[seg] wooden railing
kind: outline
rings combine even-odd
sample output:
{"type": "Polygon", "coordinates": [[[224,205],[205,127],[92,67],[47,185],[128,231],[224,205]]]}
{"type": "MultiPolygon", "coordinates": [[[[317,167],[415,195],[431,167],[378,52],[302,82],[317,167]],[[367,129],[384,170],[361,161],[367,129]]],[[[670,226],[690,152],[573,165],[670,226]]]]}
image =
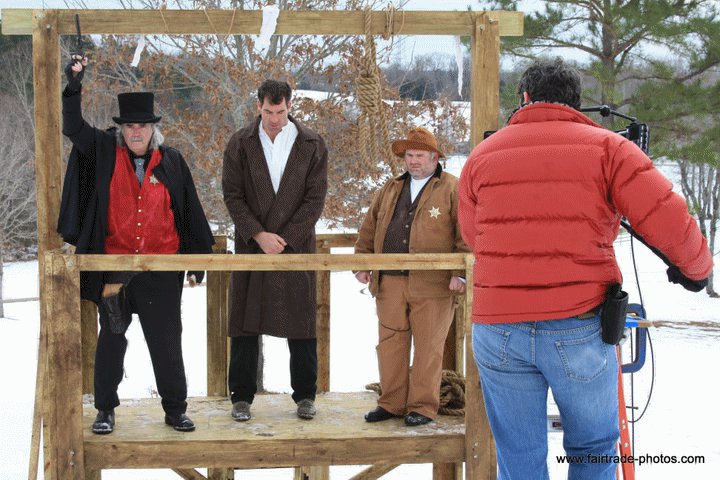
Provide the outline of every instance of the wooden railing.
{"type": "MultiPolygon", "coordinates": [[[[79,275],[80,271],[97,271],[208,270],[207,302],[208,314],[207,342],[208,396],[227,396],[227,372],[228,342],[226,334],[228,271],[313,270],[318,271],[318,315],[319,391],[329,391],[330,271],[395,269],[418,270],[464,270],[468,284],[472,285],[474,258],[468,254],[328,254],[332,246],[348,246],[355,242],[352,235],[321,235],[318,239],[318,253],[297,255],[229,255],[220,253],[208,255],[71,255],[53,251],[46,254],[46,264],[49,316],[52,320],[47,333],[49,369],[48,399],[45,414],[46,456],[57,468],[57,479],[84,479],[83,454],[82,393],[88,391],[94,338],[95,316],[88,311],[81,325],[76,319],[80,316],[79,275]]],[[[472,358],[468,358],[470,316],[473,289],[469,289],[464,302],[463,315],[450,342],[456,349],[452,355],[455,369],[460,369],[464,360],[467,366],[465,444],[466,478],[493,478],[495,469],[494,456],[486,454],[492,451],[492,441],[482,405],[476,371],[472,358]],[[465,345],[459,340],[465,336],[465,345]],[[464,350],[466,355],[456,355],[464,350]]],[[[458,468],[452,465],[435,465],[435,478],[457,478],[458,468]]],[[[215,250],[226,251],[225,242],[220,237],[215,250]]],[[[218,473],[208,478],[233,478],[218,473]]],[[[226,468],[215,468],[216,473],[226,468]]],[[[327,478],[321,474],[315,478],[327,478]]]]}

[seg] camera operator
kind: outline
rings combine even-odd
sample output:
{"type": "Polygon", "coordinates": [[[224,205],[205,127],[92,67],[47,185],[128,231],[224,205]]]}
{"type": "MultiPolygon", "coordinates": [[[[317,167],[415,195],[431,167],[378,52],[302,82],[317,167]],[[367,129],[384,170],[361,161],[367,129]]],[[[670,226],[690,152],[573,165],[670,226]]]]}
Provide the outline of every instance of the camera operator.
{"type": "Polygon", "coordinates": [[[608,290],[617,290],[622,280],[613,249],[621,215],[626,216],[639,234],[677,266],[667,270],[669,279],[695,292],[705,287],[712,268],[711,254],[695,220],[690,216],[684,199],[672,192],[672,185],[634,143],[598,125],[580,112],[581,80],[578,71],[559,60],[535,63],[523,73],[519,88],[521,107],[511,116],[508,125],[475,147],[462,172],[459,188],[459,219],[464,240],[474,252],[473,350],[481,378],[484,399],[497,450],[499,479],[547,479],[547,392],[551,388],[562,419],[566,454],[585,458],[607,455],[609,463],[574,463],[569,466],[569,479],[614,480],[617,465],[612,463],[618,438],[618,362],[614,345],[602,342],[601,314],[608,290]]]}

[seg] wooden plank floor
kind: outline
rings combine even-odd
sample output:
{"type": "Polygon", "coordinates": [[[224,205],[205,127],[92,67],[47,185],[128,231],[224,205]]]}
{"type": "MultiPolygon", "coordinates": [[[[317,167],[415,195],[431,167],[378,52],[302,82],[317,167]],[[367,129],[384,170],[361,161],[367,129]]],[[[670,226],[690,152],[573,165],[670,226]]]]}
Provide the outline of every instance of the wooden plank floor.
{"type": "Polygon", "coordinates": [[[234,422],[230,416],[231,405],[226,398],[204,397],[189,399],[188,414],[196,424],[196,432],[178,433],[165,424],[159,398],[123,400],[117,409],[115,431],[108,435],[95,435],[90,430],[96,411],[91,405],[84,405],[84,430],[85,466],[92,469],[115,468],[271,467],[370,464],[381,462],[402,463],[452,463],[465,461],[464,417],[439,416],[437,421],[421,427],[407,428],[401,418],[373,424],[364,421],[363,414],[376,406],[376,396],[373,392],[331,393],[318,395],[316,402],[318,413],[313,421],[301,420],[295,414],[295,405],[289,394],[257,395],[252,408],[253,418],[248,422],[234,422]]]}

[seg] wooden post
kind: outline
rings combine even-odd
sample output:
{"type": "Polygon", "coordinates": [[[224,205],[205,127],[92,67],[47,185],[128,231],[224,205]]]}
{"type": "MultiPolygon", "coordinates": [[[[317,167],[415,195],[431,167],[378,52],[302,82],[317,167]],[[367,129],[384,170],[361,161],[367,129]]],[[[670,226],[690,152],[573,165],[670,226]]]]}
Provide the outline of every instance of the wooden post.
{"type": "Polygon", "coordinates": [[[500,40],[497,22],[485,15],[478,15],[475,20],[475,30],[472,40],[471,83],[472,87],[471,100],[471,140],[473,146],[477,145],[483,138],[484,131],[498,129],[499,101],[500,40]]]}
{"type": "MultiPolygon", "coordinates": [[[[207,271],[207,278],[207,396],[227,396],[228,351],[227,322],[227,283],[223,280],[227,277],[226,272],[207,271]]],[[[213,253],[226,253],[227,247],[227,238],[223,236],[215,236],[215,244],[213,248],[213,253]]]]}
{"type": "MultiPolygon", "coordinates": [[[[330,388],[330,271],[316,271],[316,298],[317,302],[316,311],[316,325],[318,369],[317,385],[318,393],[328,392],[330,388]]],[[[329,480],[329,466],[303,466],[295,468],[294,478],[301,480],[329,480]]],[[[326,240],[317,240],[316,253],[321,254],[330,254],[330,243],[326,240]]]]}
{"type": "Polygon", "coordinates": [[[294,473],[293,480],[329,480],[329,466],[315,466],[313,467],[296,467],[294,473]]]}
{"type": "MultiPolygon", "coordinates": [[[[455,359],[455,370],[458,374],[463,375],[465,374],[465,330],[466,308],[466,300],[465,296],[458,297],[458,304],[455,311],[455,324],[454,339],[456,352],[455,359]]],[[[466,288],[472,288],[472,286],[466,286],[466,288]]]]}
{"type": "MultiPolygon", "coordinates": [[[[447,336],[445,342],[443,361],[443,369],[453,370],[460,374],[463,374],[464,356],[464,328],[465,322],[464,311],[464,296],[458,296],[456,300],[456,307],[454,313],[454,319],[447,336]]],[[[462,464],[433,464],[433,480],[459,480],[462,475],[462,464]]]]}
{"type": "MultiPolygon", "coordinates": [[[[465,411],[466,429],[466,459],[465,478],[475,480],[494,480],[497,476],[496,458],[494,444],[481,393],[478,373],[472,353],[472,341],[473,257],[470,253],[467,258],[466,281],[467,279],[466,304],[466,407],[465,411]]],[[[497,129],[499,110],[499,68],[500,43],[498,23],[486,15],[480,15],[475,18],[475,27],[472,42],[472,60],[471,133],[473,146],[482,141],[484,131],[497,129]]]]}
{"type": "Polygon", "coordinates": [[[81,326],[77,320],[80,316],[79,279],[79,272],[73,256],[51,253],[47,253],[45,263],[50,265],[52,274],[47,283],[48,289],[48,298],[54,327],[48,330],[48,360],[53,369],[53,375],[49,376],[49,404],[46,419],[54,441],[50,446],[53,462],[46,464],[45,479],[50,480],[85,480],[82,414],[82,377],[81,326]]]}
{"type": "MultiPolygon", "coordinates": [[[[227,378],[229,359],[229,340],[227,334],[229,272],[207,271],[207,278],[207,396],[229,396],[227,378]]],[[[208,468],[208,480],[234,480],[234,470],[231,468],[208,468]]],[[[214,236],[215,243],[213,247],[213,253],[225,254],[227,250],[227,236],[214,236]]],[[[228,412],[230,407],[228,402],[228,412]]]]}
{"type": "MultiPolygon", "coordinates": [[[[472,310],[473,288],[468,288],[466,294],[466,369],[465,440],[466,448],[465,479],[470,480],[495,480],[497,476],[497,471],[494,443],[486,414],[480,386],[479,378],[472,351],[472,310]]],[[[466,263],[466,277],[468,286],[472,286],[474,257],[468,253],[466,263]]]]}
{"type": "MultiPolygon", "coordinates": [[[[60,69],[60,53],[57,15],[52,13],[34,12],[32,18],[34,93],[34,105],[44,107],[35,109],[35,137],[36,187],[39,275],[39,294],[41,333],[38,355],[38,368],[48,364],[46,341],[49,304],[45,260],[45,253],[62,245],[60,238],[54,231],[59,211],[61,178],[60,93],[59,75],[60,69]]],[[[55,461],[53,452],[50,447],[53,443],[52,432],[44,426],[44,457],[46,469],[55,461]]],[[[36,403],[47,397],[45,379],[50,378],[46,370],[44,375],[38,375],[36,403]]],[[[37,469],[38,450],[31,447],[30,472],[37,469]]],[[[32,436],[39,438],[41,425],[40,418],[36,418],[33,424],[32,436]]],[[[44,415],[48,406],[35,405],[35,416],[44,415]]]]}
{"type": "MultiPolygon", "coordinates": [[[[330,271],[325,270],[323,271],[317,271],[317,319],[316,323],[317,337],[318,377],[317,382],[318,392],[328,392],[330,389],[330,281],[330,271]]],[[[328,241],[322,241],[317,247],[317,253],[322,254],[329,254],[331,250],[328,241]]]]}

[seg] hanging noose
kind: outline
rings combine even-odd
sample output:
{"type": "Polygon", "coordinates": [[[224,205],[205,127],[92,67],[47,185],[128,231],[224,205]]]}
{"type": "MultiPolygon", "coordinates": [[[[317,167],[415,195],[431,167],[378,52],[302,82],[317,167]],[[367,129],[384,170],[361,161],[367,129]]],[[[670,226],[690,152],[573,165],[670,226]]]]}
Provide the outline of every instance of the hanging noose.
{"type": "MultiPolygon", "coordinates": [[[[370,169],[376,168],[381,158],[390,166],[393,171],[397,168],[391,148],[388,127],[388,109],[382,99],[381,92],[379,70],[376,61],[376,48],[374,38],[372,34],[372,12],[369,7],[364,10],[365,30],[365,51],[362,59],[360,72],[356,83],[357,91],[357,99],[360,110],[358,121],[358,126],[361,148],[360,148],[363,165],[370,169]]],[[[387,24],[385,37],[389,38],[389,27],[387,24]]]]}

